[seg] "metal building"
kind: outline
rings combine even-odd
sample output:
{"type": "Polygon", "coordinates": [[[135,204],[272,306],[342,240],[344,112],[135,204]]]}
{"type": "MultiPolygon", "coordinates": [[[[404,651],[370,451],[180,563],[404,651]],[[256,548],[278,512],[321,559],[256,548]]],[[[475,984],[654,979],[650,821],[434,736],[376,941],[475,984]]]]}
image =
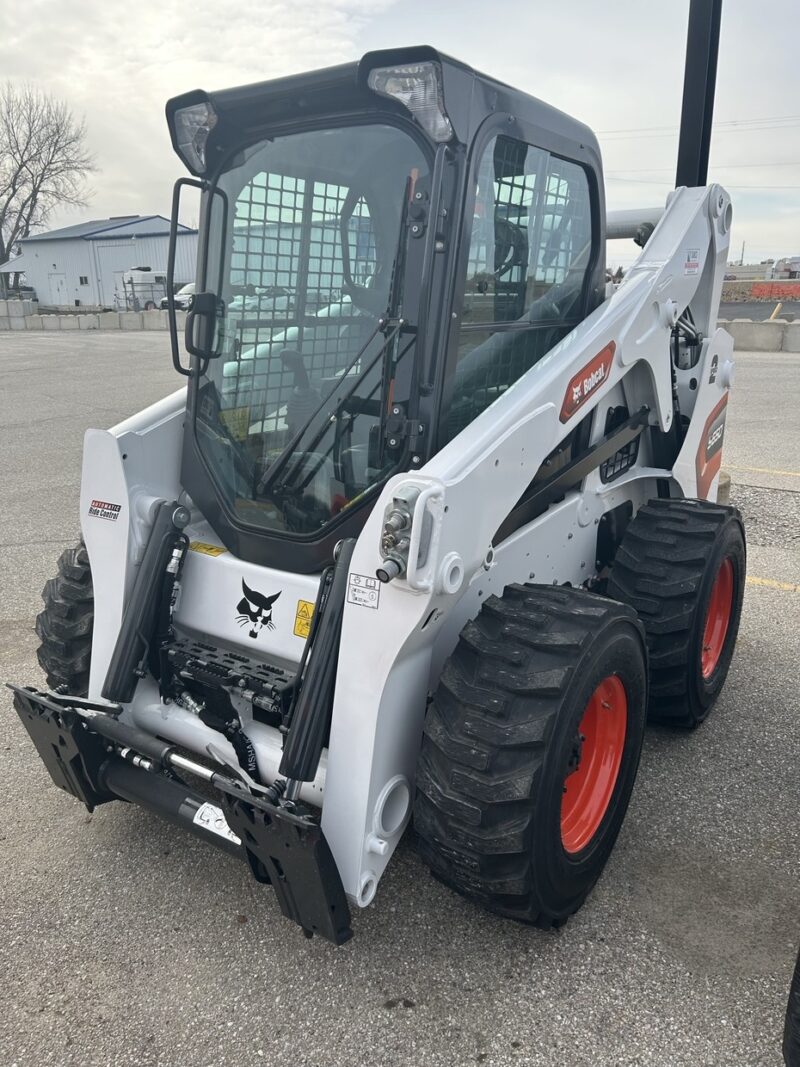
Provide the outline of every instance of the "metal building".
{"type": "MultiPolygon", "coordinates": [[[[140,216],[134,215],[89,221],[29,237],[20,242],[22,253],[18,258],[2,266],[3,272],[24,271],[26,284],[34,289],[41,305],[58,307],[89,306],[117,307],[126,305],[122,280],[124,273],[135,268],[148,267],[155,271],[166,272],[169,226],[169,220],[159,215],[140,216]]],[[[183,284],[194,280],[197,248],[197,230],[180,225],[176,250],[175,283],[183,284]]]]}

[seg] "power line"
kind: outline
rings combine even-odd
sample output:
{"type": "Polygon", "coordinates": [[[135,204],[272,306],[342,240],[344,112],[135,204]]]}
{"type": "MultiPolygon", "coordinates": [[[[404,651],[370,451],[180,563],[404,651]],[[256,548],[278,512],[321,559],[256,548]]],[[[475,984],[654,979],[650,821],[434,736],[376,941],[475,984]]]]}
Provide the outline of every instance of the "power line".
{"type": "MultiPolygon", "coordinates": [[[[719,121],[714,123],[714,132],[731,132],[762,129],[785,128],[800,124],[800,115],[788,115],[736,120],[719,121]]],[[[666,136],[679,130],[678,126],[671,125],[667,126],[653,126],[596,131],[599,136],[613,137],[626,135],[635,136],[645,135],[660,136],[666,136]]]]}
{"type": "MultiPolygon", "coordinates": [[[[754,163],[713,164],[708,167],[712,171],[731,169],[795,166],[800,166],[800,161],[770,161],[772,162],[754,163]]],[[[674,168],[665,167],[661,168],[650,167],[648,168],[634,168],[623,171],[610,171],[606,172],[607,176],[616,174],[643,173],[653,174],[662,173],[670,173],[674,168]]]]}
{"type": "MultiPolygon", "coordinates": [[[[628,178],[624,176],[616,176],[607,172],[606,176],[607,180],[613,182],[621,182],[639,184],[651,184],[666,187],[671,187],[671,182],[667,179],[644,179],[628,178]]],[[[773,189],[778,190],[800,190],[800,185],[742,185],[726,182],[726,186],[732,189],[767,190],[773,189]]]]}

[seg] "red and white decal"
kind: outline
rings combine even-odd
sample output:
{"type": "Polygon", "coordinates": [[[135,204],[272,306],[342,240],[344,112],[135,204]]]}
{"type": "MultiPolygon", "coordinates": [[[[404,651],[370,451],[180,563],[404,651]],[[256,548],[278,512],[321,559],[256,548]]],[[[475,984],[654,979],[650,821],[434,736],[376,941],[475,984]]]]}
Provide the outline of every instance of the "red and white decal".
{"type": "Polygon", "coordinates": [[[571,379],[567,387],[560,414],[560,420],[563,424],[576,413],[583,404],[587,401],[597,388],[607,380],[613,361],[616,348],[615,342],[611,341],[588,363],[571,379]]]}
{"type": "Polygon", "coordinates": [[[93,499],[88,510],[88,514],[93,517],[97,517],[112,521],[117,521],[121,509],[121,505],[96,499],[93,499]]]}
{"type": "Polygon", "coordinates": [[[727,391],[708,416],[701,437],[696,457],[697,497],[701,499],[707,499],[714,478],[721,468],[722,453],[728,398],[727,391]]]}

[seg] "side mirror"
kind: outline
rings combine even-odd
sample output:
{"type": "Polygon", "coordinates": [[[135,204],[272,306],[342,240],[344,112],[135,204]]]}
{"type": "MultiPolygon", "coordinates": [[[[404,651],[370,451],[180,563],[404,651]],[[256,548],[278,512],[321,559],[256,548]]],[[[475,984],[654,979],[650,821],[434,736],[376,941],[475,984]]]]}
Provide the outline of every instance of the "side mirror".
{"type": "MultiPolygon", "coordinates": [[[[196,188],[204,196],[209,193],[208,183],[203,180],[180,178],[174,184],[169,238],[166,286],[169,329],[173,364],[177,372],[187,377],[194,376],[194,369],[182,366],[180,355],[174,294],[175,287],[174,278],[181,195],[182,190],[186,187],[196,188]]],[[[217,303],[216,295],[206,291],[196,294],[191,300],[186,322],[185,345],[188,354],[209,360],[219,355],[214,349],[217,303]],[[213,313],[209,310],[213,300],[213,313]]],[[[219,273],[221,277],[224,251],[224,232],[228,217],[228,197],[222,190],[215,187],[210,190],[212,204],[219,203],[223,211],[222,234],[219,244],[219,273]]],[[[204,262],[199,275],[205,277],[208,263],[204,262]]]]}

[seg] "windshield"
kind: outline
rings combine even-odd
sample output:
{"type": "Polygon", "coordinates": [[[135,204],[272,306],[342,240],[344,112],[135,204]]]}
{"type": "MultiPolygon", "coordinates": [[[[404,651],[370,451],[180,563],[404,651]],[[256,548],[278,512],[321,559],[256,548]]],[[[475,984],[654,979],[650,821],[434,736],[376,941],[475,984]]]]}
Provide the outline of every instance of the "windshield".
{"type": "Polygon", "coordinates": [[[385,433],[388,408],[397,404],[398,368],[413,359],[412,336],[393,324],[403,311],[403,281],[409,200],[428,186],[428,164],[418,144],[404,132],[389,125],[362,125],[294,134],[260,143],[239,154],[217,184],[224,196],[212,196],[207,286],[219,296],[215,357],[200,378],[195,427],[200,450],[227,505],[240,521],[279,532],[311,535],[385,479],[400,460],[400,442],[385,433]]]}

